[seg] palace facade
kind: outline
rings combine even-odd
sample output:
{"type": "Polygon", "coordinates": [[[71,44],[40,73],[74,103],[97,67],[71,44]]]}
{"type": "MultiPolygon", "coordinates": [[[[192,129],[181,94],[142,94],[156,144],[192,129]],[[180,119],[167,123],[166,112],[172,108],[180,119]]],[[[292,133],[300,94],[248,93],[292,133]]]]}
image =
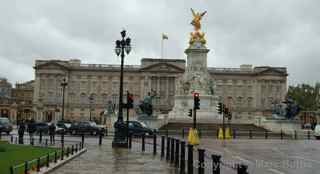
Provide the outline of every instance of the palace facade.
{"type": "MultiPolygon", "coordinates": [[[[120,65],[91,64],[82,64],[80,60],[76,59],[70,60],[36,60],[34,68],[35,70],[35,76],[33,100],[33,111],[35,111],[35,119],[44,121],[59,120],[61,116],[62,98],[62,90],[61,83],[63,78],[66,78],[68,82],[65,92],[65,119],[76,120],[88,120],[91,111],[92,117],[99,121],[101,113],[106,109],[108,102],[117,108],[118,105],[120,65]]],[[[238,68],[221,68],[209,67],[208,70],[215,83],[215,92],[232,111],[234,120],[252,120],[255,115],[269,115],[272,102],[280,102],[285,98],[287,90],[287,71],[285,67],[274,67],[264,66],[254,67],[251,65],[242,65],[238,68]]],[[[151,90],[156,91],[157,95],[153,101],[155,112],[165,114],[173,108],[176,83],[183,73],[185,69],[186,63],[184,59],[163,59],[143,58],[140,65],[124,65],[124,91],[129,91],[134,94],[135,104],[137,105],[151,90]]],[[[122,101],[126,102],[126,95],[122,101]]],[[[136,114],[133,110],[131,114],[136,114]]]]}

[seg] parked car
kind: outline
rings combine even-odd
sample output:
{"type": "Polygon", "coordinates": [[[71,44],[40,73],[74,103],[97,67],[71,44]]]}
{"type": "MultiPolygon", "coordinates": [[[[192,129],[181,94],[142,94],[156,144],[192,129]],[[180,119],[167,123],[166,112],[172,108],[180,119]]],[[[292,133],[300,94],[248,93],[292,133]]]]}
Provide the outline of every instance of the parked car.
{"type": "Polygon", "coordinates": [[[13,128],[11,123],[10,122],[8,118],[4,117],[0,117],[0,134],[3,132],[7,133],[9,135],[13,128]]]}
{"type": "Polygon", "coordinates": [[[57,125],[56,131],[58,127],[60,131],[62,128],[65,132],[69,132],[70,126],[71,128],[72,122],[70,121],[63,121],[61,120],[57,122],[56,127],[57,125]]]}
{"type": "Polygon", "coordinates": [[[86,134],[88,133],[92,135],[97,135],[101,132],[105,132],[105,129],[102,127],[98,126],[95,122],[89,121],[83,121],[81,122],[76,122],[72,123],[72,124],[69,129],[70,133],[74,135],[77,134],[86,134]]]}
{"type": "Polygon", "coordinates": [[[318,123],[315,127],[314,131],[314,135],[317,140],[320,140],[320,126],[318,123]]]}
{"type": "MultiPolygon", "coordinates": [[[[135,121],[129,121],[129,135],[134,135],[132,136],[136,135],[138,136],[145,135],[153,135],[154,131],[150,128],[146,126],[143,122],[135,121]]],[[[126,121],[125,123],[127,123],[126,121]]]]}
{"type": "Polygon", "coordinates": [[[38,133],[42,132],[42,134],[48,134],[49,132],[49,127],[48,123],[44,122],[35,122],[34,125],[35,123],[36,134],[40,134],[38,133]]]}

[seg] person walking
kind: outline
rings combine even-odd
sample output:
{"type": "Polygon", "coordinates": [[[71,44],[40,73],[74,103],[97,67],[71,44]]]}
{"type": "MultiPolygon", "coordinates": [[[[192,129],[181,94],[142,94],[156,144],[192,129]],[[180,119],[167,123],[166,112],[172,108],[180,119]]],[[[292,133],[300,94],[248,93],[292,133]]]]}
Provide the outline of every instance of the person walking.
{"type": "Polygon", "coordinates": [[[55,126],[54,122],[52,122],[49,127],[50,142],[50,144],[55,144],[55,136],[56,124],[55,126]]]}
{"type": "Polygon", "coordinates": [[[23,140],[24,136],[25,126],[26,128],[25,123],[25,121],[23,120],[21,120],[18,126],[19,126],[18,129],[18,143],[20,144],[24,144],[23,140]]]}

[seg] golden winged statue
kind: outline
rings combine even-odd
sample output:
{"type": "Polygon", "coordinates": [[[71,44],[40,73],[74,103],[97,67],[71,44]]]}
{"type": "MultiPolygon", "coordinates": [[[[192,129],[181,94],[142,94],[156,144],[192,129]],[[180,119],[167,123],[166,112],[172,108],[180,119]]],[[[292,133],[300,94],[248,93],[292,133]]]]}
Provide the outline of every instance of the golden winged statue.
{"type": "Polygon", "coordinates": [[[190,48],[196,41],[200,42],[203,47],[206,43],[206,41],[204,37],[205,34],[204,33],[200,31],[201,27],[201,23],[200,22],[202,18],[207,12],[208,11],[201,12],[203,13],[195,12],[191,7],[191,11],[193,16],[193,20],[191,21],[191,25],[195,26],[194,27],[194,31],[190,33],[190,42],[189,40],[190,48]]]}

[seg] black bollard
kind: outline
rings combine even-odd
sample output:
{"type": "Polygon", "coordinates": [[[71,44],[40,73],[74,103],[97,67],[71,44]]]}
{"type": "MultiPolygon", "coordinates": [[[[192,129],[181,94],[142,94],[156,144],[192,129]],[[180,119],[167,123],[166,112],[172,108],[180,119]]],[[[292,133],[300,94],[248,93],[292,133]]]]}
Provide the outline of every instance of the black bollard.
{"type": "Polygon", "coordinates": [[[84,134],[82,134],[81,143],[83,145],[81,145],[83,149],[84,145],[84,134]]]}
{"type": "Polygon", "coordinates": [[[38,158],[37,161],[37,170],[36,168],[37,172],[40,172],[40,158],[38,158]]]}
{"type": "Polygon", "coordinates": [[[237,174],[248,174],[247,170],[248,166],[242,164],[238,164],[237,167],[237,174]]]}
{"type": "Polygon", "coordinates": [[[185,131],[183,127],[182,129],[182,139],[184,139],[185,133],[185,131]]]}
{"type": "Polygon", "coordinates": [[[131,150],[132,146],[132,134],[130,134],[129,137],[129,144],[128,145],[131,150]]]}
{"type": "Polygon", "coordinates": [[[199,165],[198,168],[198,174],[204,174],[204,169],[205,168],[204,164],[205,166],[204,161],[205,150],[203,149],[198,149],[198,162],[199,160],[198,165],[199,165]]]}
{"type": "Polygon", "coordinates": [[[169,161],[170,159],[170,144],[171,138],[169,137],[167,137],[167,141],[166,152],[166,160],[169,161]]]}
{"type": "Polygon", "coordinates": [[[188,174],[193,174],[193,145],[188,144],[188,155],[187,168],[188,174]]]}
{"type": "Polygon", "coordinates": [[[143,133],[142,138],[142,152],[146,151],[145,150],[145,135],[143,133]]]}
{"type": "Polygon", "coordinates": [[[164,156],[164,152],[165,140],[165,136],[161,136],[161,158],[165,157],[164,156]]]}
{"type": "Polygon", "coordinates": [[[28,167],[29,169],[28,165],[28,161],[25,161],[24,168],[24,174],[28,174],[28,167]]]}
{"type": "Polygon", "coordinates": [[[252,139],[252,130],[249,130],[249,138],[252,139]]]}
{"type": "Polygon", "coordinates": [[[64,160],[64,149],[62,147],[61,154],[60,158],[61,156],[61,158],[59,159],[64,160]]]}
{"type": "Polygon", "coordinates": [[[185,172],[185,144],[187,144],[183,141],[181,141],[181,146],[180,161],[180,174],[184,174],[185,172]]]}
{"type": "Polygon", "coordinates": [[[43,143],[42,142],[42,130],[40,130],[39,135],[39,144],[43,143]]]}
{"type": "Polygon", "coordinates": [[[266,129],[265,134],[265,139],[268,139],[268,131],[266,129]]]}
{"type": "Polygon", "coordinates": [[[173,163],[174,163],[175,149],[174,150],[175,139],[173,138],[171,138],[171,149],[170,156],[171,154],[170,158],[170,162],[173,163]]]}
{"type": "Polygon", "coordinates": [[[156,155],[157,151],[156,152],[157,148],[157,136],[155,132],[154,131],[153,140],[153,154],[156,155]]]}
{"type": "Polygon", "coordinates": [[[236,139],[237,135],[236,137],[236,129],[233,129],[233,134],[232,132],[233,138],[234,139],[236,139]]]}
{"type": "Polygon", "coordinates": [[[99,137],[99,146],[103,145],[102,144],[102,132],[100,130],[99,137]]]}
{"type": "Polygon", "coordinates": [[[179,167],[179,153],[180,149],[179,151],[180,145],[180,140],[178,139],[176,139],[176,143],[175,147],[176,145],[175,156],[175,167],[179,167]]]}
{"type": "Polygon", "coordinates": [[[215,154],[211,155],[212,161],[212,168],[213,174],[220,174],[220,168],[221,160],[220,162],[221,156],[219,155],[213,155],[215,154]]]}

